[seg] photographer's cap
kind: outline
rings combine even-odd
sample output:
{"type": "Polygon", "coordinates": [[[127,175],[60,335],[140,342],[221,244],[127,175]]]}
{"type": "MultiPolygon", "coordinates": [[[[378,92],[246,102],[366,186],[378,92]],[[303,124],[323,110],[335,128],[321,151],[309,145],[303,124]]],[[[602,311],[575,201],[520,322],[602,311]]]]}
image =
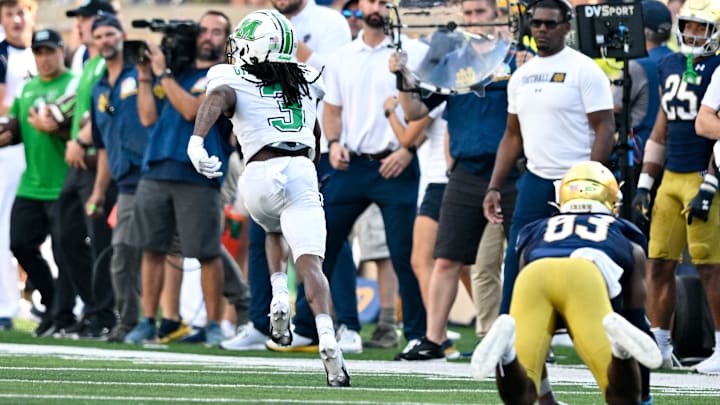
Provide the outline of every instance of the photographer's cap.
{"type": "Polygon", "coordinates": [[[44,29],[34,32],[33,34],[31,46],[31,49],[34,50],[45,47],[47,48],[56,49],[64,46],[63,40],[61,36],[57,31],[50,29],[44,29]]]}
{"type": "Polygon", "coordinates": [[[103,12],[103,13],[116,14],[116,11],[110,2],[103,0],[85,0],[78,8],[66,11],[66,17],[75,17],[79,16],[88,17],[97,15],[103,12]]]}
{"type": "Polygon", "coordinates": [[[110,26],[115,28],[122,32],[124,32],[121,22],[113,15],[109,14],[102,14],[94,18],[92,25],[91,31],[94,31],[98,28],[104,26],[110,26]]]}
{"type": "Polygon", "coordinates": [[[668,31],[672,28],[672,17],[669,9],[663,3],[658,0],[644,0],[642,3],[644,27],[656,32],[661,28],[668,31]]]}

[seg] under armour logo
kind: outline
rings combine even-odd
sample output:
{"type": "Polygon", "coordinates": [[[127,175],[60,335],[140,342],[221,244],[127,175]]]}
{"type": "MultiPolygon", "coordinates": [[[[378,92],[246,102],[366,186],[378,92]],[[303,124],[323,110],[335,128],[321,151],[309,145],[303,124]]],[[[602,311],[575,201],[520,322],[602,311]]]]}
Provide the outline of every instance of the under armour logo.
{"type": "Polygon", "coordinates": [[[538,93],[542,92],[542,89],[540,88],[535,88],[534,91],[534,93],[538,93]]]}
{"type": "Polygon", "coordinates": [[[710,201],[706,199],[702,200],[702,210],[705,211],[709,211],[710,207],[710,201]]]}

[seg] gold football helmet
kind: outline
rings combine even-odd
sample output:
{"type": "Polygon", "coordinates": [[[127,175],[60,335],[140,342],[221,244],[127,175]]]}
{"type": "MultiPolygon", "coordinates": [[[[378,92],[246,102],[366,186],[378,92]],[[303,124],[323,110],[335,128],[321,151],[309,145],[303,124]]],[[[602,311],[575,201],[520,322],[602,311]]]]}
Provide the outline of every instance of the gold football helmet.
{"type": "Polygon", "coordinates": [[[621,196],[618,184],[612,172],[599,162],[587,161],[573,165],[566,173],[562,179],[559,194],[560,213],[601,213],[616,214],[621,201],[621,196]]]}
{"type": "Polygon", "coordinates": [[[718,38],[720,34],[720,0],[687,0],[682,7],[677,16],[677,28],[675,33],[677,40],[680,45],[680,52],[687,55],[698,56],[706,56],[715,54],[719,47],[718,38]],[[683,33],[687,22],[691,21],[705,25],[705,31],[704,35],[686,35],[683,33]]]}

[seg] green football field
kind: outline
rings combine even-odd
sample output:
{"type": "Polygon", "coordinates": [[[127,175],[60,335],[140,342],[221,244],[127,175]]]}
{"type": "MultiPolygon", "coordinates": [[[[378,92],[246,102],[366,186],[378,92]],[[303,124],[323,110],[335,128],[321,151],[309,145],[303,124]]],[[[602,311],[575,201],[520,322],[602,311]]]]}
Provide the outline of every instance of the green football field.
{"type": "MultiPolygon", "coordinates": [[[[495,404],[500,402],[492,379],[480,382],[471,379],[469,360],[414,363],[388,361],[396,350],[367,349],[363,354],[346,356],[348,369],[352,377],[352,388],[330,388],[326,386],[323,368],[316,354],[283,354],[258,351],[240,353],[180,344],[139,346],[115,345],[99,342],[31,338],[26,330],[9,332],[0,332],[0,403],[282,403],[361,404],[394,403],[495,404]]],[[[655,404],[720,404],[720,376],[703,376],[683,371],[653,374],[655,404]]],[[[579,364],[573,349],[557,347],[558,364],[548,369],[557,398],[569,404],[599,404],[603,402],[588,370],[579,364]]],[[[459,328],[464,337],[456,344],[461,351],[471,351],[475,343],[470,328],[459,328]]],[[[368,334],[373,327],[366,327],[363,332],[368,334]]]]}

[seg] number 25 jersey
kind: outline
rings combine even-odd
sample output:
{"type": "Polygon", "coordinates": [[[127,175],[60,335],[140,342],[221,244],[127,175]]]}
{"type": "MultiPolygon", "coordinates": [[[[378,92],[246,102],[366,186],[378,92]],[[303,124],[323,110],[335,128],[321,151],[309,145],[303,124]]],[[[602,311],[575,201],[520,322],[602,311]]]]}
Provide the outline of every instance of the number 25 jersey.
{"type": "Polygon", "coordinates": [[[227,85],[234,90],[236,97],[235,111],[232,117],[234,131],[242,148],[245,163],[265,146],[277,142],[297,142],[314,149],[315,145],[314,125],[316,120],[318,102],[324,95],[324,87],[318,72],[308,66],[299,64],[308,82],[315,81],[309,84],[309,94],[302,97],[299,103],[288,104],[284,102],[279,85],[263,86],[258,78],[237,66],[224,64],[213,66],[207,73],[207,93],[222,85],[227,85]]]}
{"type": "Polygon", "coordinates": [[[667,118],[667,156],[665,167],[669,170],[679,173],[689,173],[706,169],[708,164],[714,141],[697,135],[695,131],[695,120],[703,97],[711,80],[712,74],[720,64],[720,56],[712,56],[700,59],[693,66],[699,81],[696,85],[682,79],[687,69],[687,61],[686,56],[679,53],[674,53],[666,56],[658,62],[661,96],[660,102],[667,118]]]}

